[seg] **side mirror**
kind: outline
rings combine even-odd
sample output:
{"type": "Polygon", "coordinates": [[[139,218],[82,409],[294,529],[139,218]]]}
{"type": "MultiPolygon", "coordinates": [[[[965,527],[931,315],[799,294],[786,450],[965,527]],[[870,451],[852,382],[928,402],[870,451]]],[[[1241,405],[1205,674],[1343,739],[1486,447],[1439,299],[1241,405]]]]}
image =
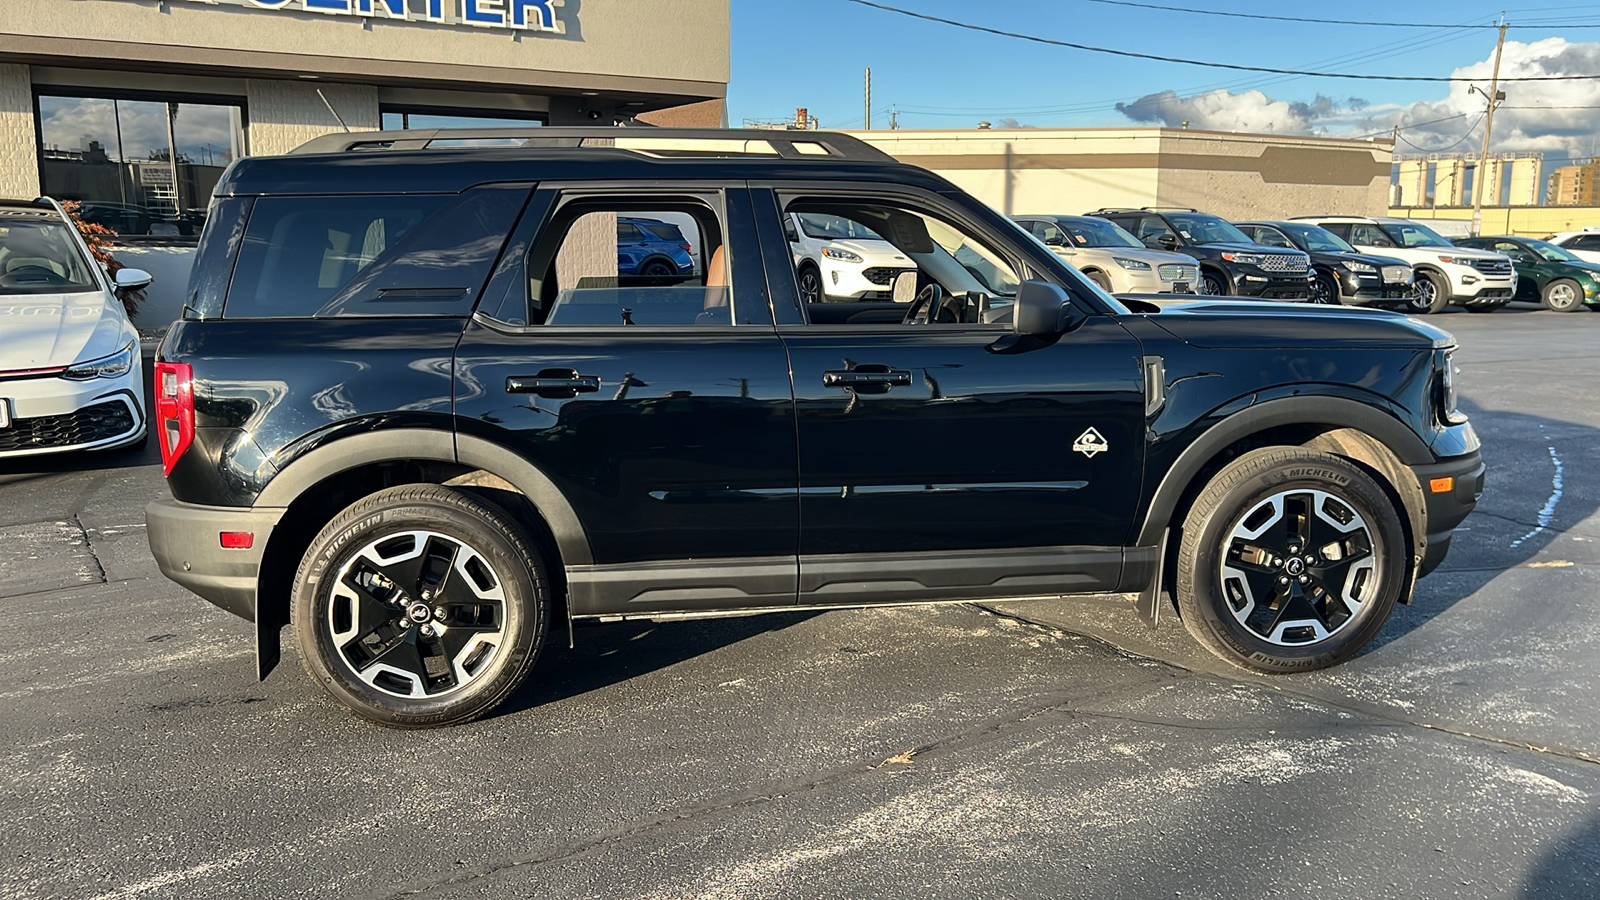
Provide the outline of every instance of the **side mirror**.
{"type": "Polygon", "coordinates": [[[1146,246],[1152,249],[1171,251],[1175,251],[1178,247],[1178,242],[1176,237],[1170,234],[1162,234],[1146,238],[1144,242],[1146,246]]]}
{"type": "Polygon", "coordinates": [[[1066,291],[1058,285],[1046,281],[1031,280],[1022,283],[1016,293],[1013,308],[1013,330],[1017,335],[1051,336],[1069,329],[1076,312],[1066,291]]]}
{"type": "Polygon", "coordinates": [[[1067,246],[1066,240],[1059,236],[1053,236],[1045,239],[1044,242],[1047,246],[1054,247],[1062,247],[1067,246]]]}
{"type": "Polygon", "coordinates": [[[115,287],[117,291],[129,291],[136,290],[146,287],[152,283],[153,278],[147,271],[131,268],[122,268],[117,271],[114,277],[115,287]]]}

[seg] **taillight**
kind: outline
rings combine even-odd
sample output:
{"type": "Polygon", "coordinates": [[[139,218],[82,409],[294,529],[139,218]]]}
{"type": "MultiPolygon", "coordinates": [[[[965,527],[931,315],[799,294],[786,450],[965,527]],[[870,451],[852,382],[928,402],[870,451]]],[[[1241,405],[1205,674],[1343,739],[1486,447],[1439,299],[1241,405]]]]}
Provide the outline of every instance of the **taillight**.
{"type": "Polygon", "coordinates": [[[170,474],[176,462],[192,443],[195,423],[192,387],[192,367],[188,364],[157,361],[155,368],[156,419],[164,476],[170,474]]]}

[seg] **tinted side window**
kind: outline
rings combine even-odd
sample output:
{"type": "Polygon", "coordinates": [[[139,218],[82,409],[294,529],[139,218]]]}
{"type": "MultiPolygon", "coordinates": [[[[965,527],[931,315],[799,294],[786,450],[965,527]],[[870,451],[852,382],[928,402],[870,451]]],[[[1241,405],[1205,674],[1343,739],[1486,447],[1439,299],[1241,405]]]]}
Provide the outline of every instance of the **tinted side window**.
{"type": "Polygon", "coordinates": [[[1584,250],[1588,251],[1593,250],[1600,250],[1600,234],[1586,235],[1580,236],[1568,242],[1568,248],[1584,250]]]}
{"type": "Polygon", "coordinates": [[[362,315],[467,315],[528,194],[528,185],[507,185],[473,189],[458,195],[260,198],[245,231],[225,310],[227,317],[320,317],[362,315]]]}
{"type": "Polygon", "coordinates": [[[229,283],[254,198],[242,197],[221,198],[213,204],[200,239],[191,271],[185,305],[201,318],[215,318],[221,316],[229,283]]]}

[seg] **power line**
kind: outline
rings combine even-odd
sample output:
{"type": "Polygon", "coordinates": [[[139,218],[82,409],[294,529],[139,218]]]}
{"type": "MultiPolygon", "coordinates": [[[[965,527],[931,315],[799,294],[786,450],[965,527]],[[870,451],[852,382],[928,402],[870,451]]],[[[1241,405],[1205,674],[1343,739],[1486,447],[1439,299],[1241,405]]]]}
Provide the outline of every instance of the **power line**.
{"type": "Polygon", "coordinates": [[[1401,131],[1418,128],[1466,117],[1474,113],[1464,112],[1434,120],[1393,126],[1380,131],[1354,137],[1349,139],[1356,140],[1363,140],[1369,138],[1393,133],[1397,130],[1401,131]]]}
{"type": "MultiPolygon", "coordinates": [[[[1461,26],[1438,23],[1408,23],[1295,17],[1210,10],[1122,0],[1085,0],[1089,2],[1117,6],[1223,17],[1301,23],[1351,26],[1432,29],[1465,27],[1479,29],[1491,29],[1499,26],[1491,24],[1461,26]]],[[[1561,27],[1600,27],[1600,24],[1569,24],[1561,27]]],[[[1535,24],[1507,26],[1510,27],[1549,27],[1535,24]]]]}
{"type": "Polygon", "coordinates": [[[1428,153],[1443,152],[1460,145],[1470,138],[1472,134],[1483,121],[1487,114],[1480,114],[1479,119],[1473,123],[1460,139],[1442,147],[1428,148],[1421,147],[1403,136],[1397,134],[1400,140],[1418,151],[1428,153]]]}
{"type": "MultiPolygon", "coordinates": [[[[852,3],[909,17],[998,36],[1095,53],[1202,67],[1285,75],[1379,81],[1420,82],[1470,82],[1483,80],[1464,77],[1446,76],[1408,76],[1321,72],[1240,65],[1162,56],[1068,42],[962,22],[908,10],[866,0],[846,0],[852,3]]],[[[1600,73],[1587,75],[1527,76],[1500,79],[1501,83],[1600,80],[1600,73]]]]}

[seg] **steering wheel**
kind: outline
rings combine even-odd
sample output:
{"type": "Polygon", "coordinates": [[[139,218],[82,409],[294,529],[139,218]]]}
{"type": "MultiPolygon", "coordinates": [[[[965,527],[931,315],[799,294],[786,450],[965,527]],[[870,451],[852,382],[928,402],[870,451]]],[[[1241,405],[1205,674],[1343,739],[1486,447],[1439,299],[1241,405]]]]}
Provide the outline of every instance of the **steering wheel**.
{"type": "Polygon", "coordinates": [[[903,321],[906,325],[925,325],[935,320],[944,298],[944,289],[936,283],[930,283],[920,290],[912,302],[903,321]]]}
{"type": "Polygon", "coordinates": [[[51,269],[44,266],[34,265],[23,265],[11,270],[0,277],[0,283],[9,286],[23,286],[31,284],[62,285],[71,284],[70,280],[61,276],[51,269]]]}

